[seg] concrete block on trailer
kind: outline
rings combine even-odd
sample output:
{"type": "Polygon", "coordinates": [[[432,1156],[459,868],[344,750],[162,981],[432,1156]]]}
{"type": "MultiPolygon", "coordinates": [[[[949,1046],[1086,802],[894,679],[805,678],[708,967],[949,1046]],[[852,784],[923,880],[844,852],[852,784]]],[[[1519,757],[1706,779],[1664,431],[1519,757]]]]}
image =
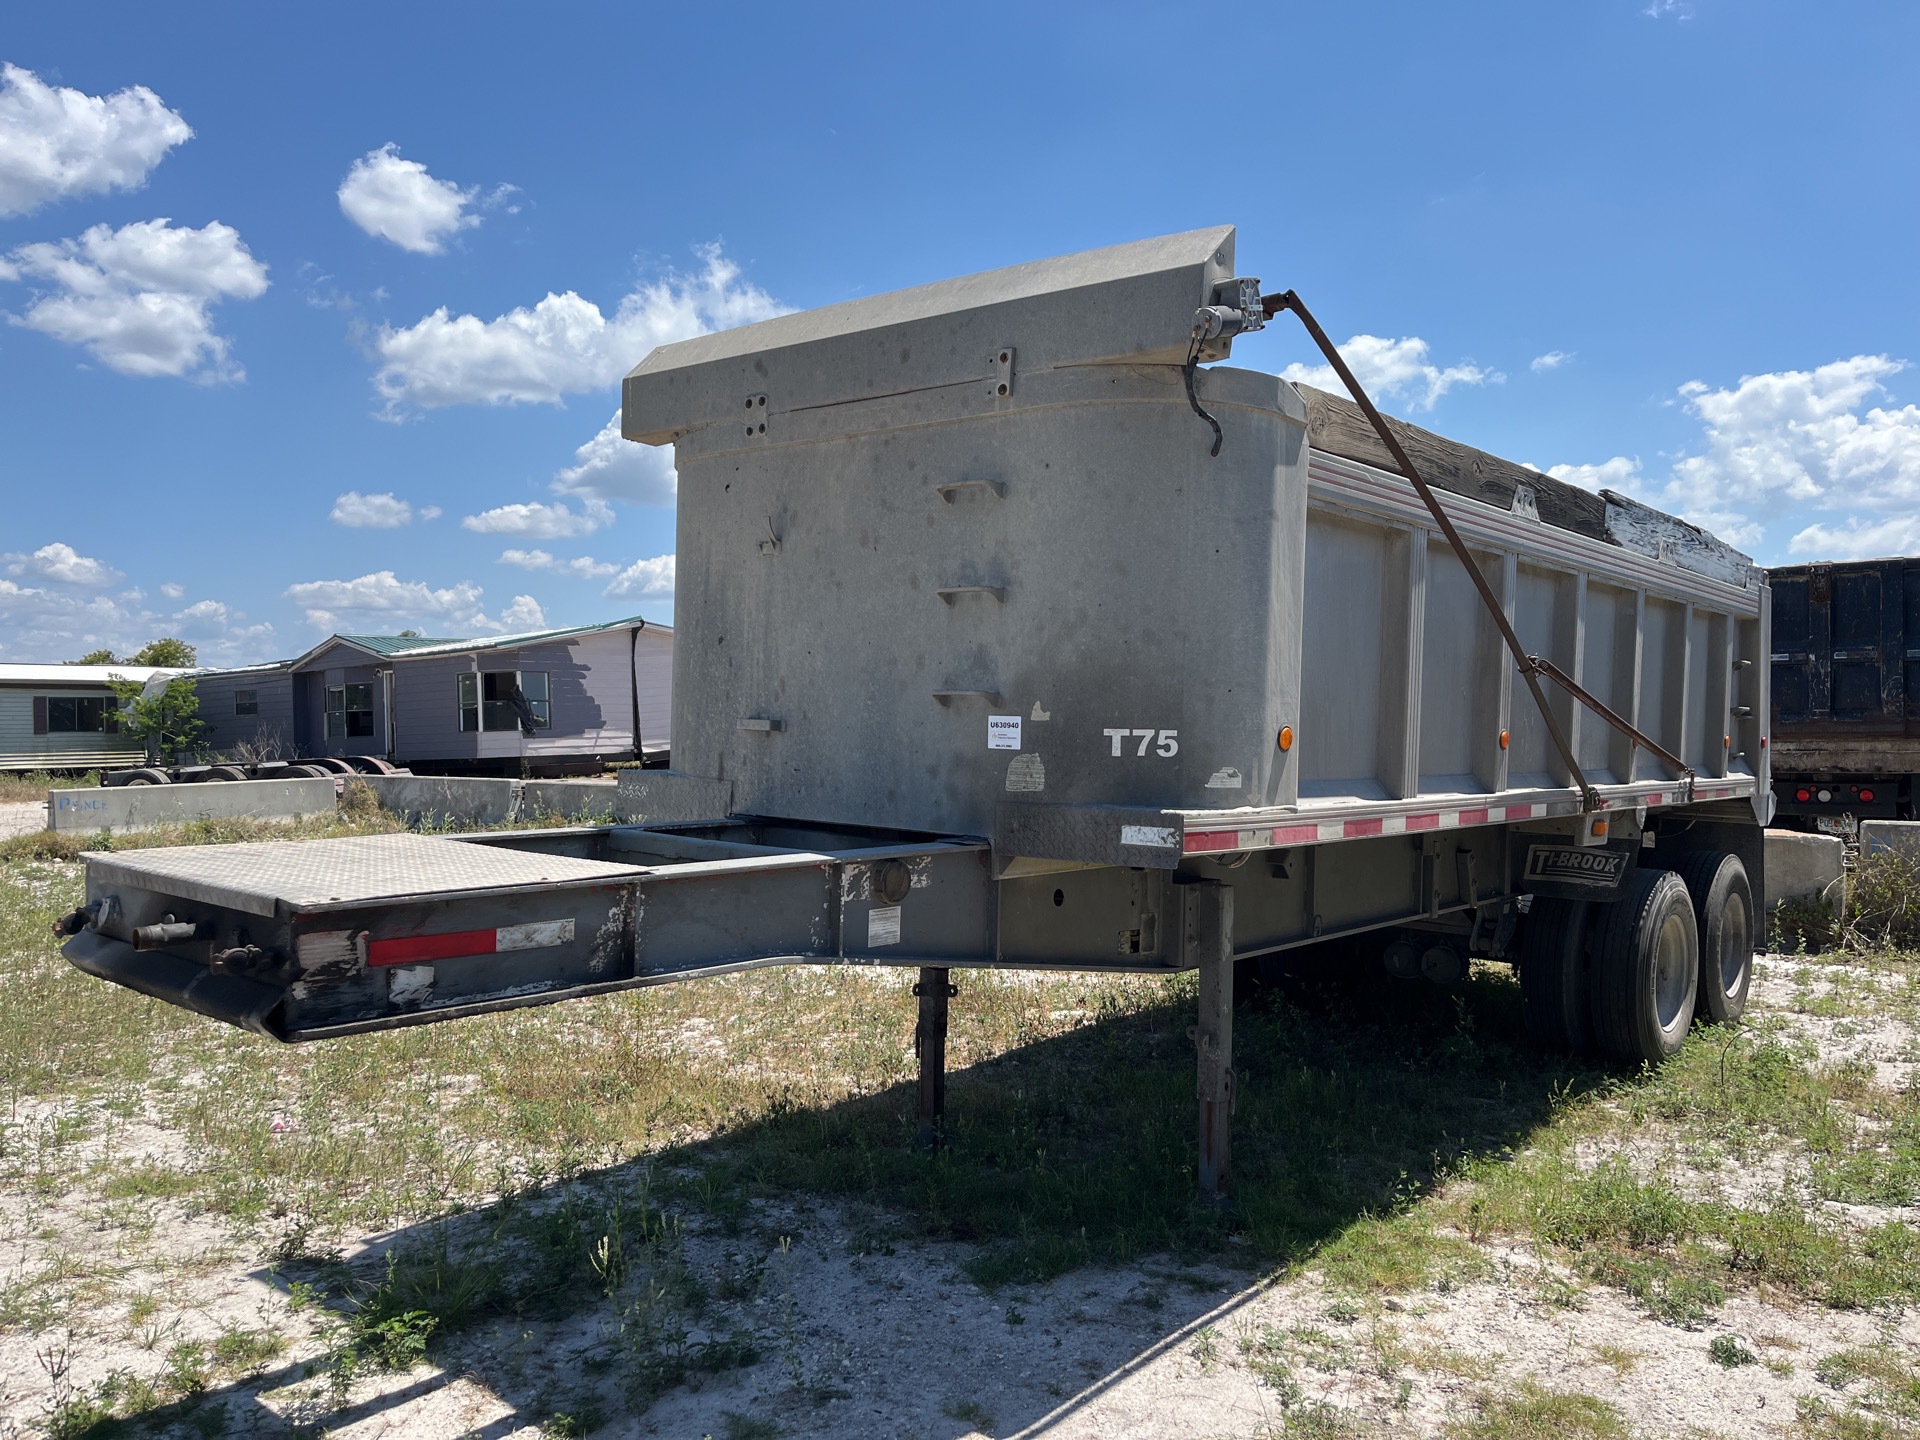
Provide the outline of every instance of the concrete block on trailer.
{"type": "Polygon", "coordinates": [[[619,772],[614,808],[615,818],[632,823],[673,823],[727,818],[733,812],[733,782],[665,771],[630,768],[619,772]]]}
{"type": "MultiPolygon", "coordinates": [[[[1765,867],[1768,903],[1786,899],[1813,901],[1826,894],[1838,910],[1841,898],[1840,885],[1844,872],[1844,843],[1839,837],[1771,829],[1765,832],[1765,867]]],[[[1906,827],[1920,832],[1920,824],[1906,827]]]]}
{"type": "Polygon", "coordinates": [[[284,820],[335,812],[336,792],[334,777],[226,782],[222,783],[49,790],[47,829],[57,832],[129,831],[220,818],[284,820]]]}
{"type": "Polygon", "coordinates": [[[1898,855],[1912,865],[1920,866],[1920,822],[1879,820],[1864,820],[1859,823],[1858,836],[1862,856],[1869,856],[1885,853],[1898,855]]]}

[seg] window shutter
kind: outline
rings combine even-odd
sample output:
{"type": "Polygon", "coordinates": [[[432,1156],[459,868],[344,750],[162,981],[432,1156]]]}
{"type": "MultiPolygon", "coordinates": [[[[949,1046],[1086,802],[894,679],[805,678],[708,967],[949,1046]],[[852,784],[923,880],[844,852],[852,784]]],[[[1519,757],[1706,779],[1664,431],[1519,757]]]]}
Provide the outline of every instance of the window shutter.
{"type": "Polygon", "coordinates": [[[32,701],[33,709],[33,734],[44,735],[49,733],[48,716],[48,702],[46,696],[34,696],[32,701]]]}

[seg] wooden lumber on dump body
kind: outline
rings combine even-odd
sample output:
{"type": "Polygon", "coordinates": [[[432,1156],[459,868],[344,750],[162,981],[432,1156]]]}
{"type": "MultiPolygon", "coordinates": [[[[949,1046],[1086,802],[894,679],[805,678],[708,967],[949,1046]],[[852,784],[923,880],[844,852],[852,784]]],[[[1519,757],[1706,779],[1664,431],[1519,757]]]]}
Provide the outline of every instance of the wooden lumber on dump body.
{"type": "MultiPolygon", "coordinates": [[[[1512,511],[1517,487],[1528,486],[1540,521],[1594,539],[1608,540],[1607,501],[1598,495],[1389,416],[1386,421],[1430,486],[1512,511]]],[[[1400,469],[1357,406],[1350,400],[1303,385],[1296,386],[1307,405],[1309,443],[1313,449],[1397,474],[1400,469]]]]}

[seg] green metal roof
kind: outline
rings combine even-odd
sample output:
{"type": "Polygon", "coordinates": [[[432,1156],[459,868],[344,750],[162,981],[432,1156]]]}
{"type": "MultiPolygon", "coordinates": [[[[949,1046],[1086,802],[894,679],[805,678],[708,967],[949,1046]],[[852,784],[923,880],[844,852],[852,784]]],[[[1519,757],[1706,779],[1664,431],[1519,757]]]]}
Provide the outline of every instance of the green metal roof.
{"type": "Polygon", "coordinates": [[[331,640],[344,641],[383,656],[388,656],[416,648],[440,645],[457,645],[466,642],[454,637],[390,636],[340,634],[331,640]]]}

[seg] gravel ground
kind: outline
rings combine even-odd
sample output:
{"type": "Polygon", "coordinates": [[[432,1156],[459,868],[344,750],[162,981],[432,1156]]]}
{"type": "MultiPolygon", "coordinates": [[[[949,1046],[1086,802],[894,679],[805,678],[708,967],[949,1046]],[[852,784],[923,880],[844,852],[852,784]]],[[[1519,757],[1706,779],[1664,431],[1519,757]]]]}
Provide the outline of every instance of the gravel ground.
{"type": "MultiPolygon", "coordinates": [[[[1183,1264],[1164,1257],[1122,1268],[1078,1270],[1044,1284],[982,1289],[963,1274],[966,1247],[891,1237],[887,1215],[837,1204],[764,1202],[731,1228],[689,1218],[682,1242],[685,1269],[703,1277],[750,1272],[726,1324],[746,1323],[756,1339],[755,1363],[663,1384],[650,1406],[624,1397],[618,1361],[635,1334],[636,1310],[591,1302],[565,1320],[501,1322],[463,1333],[411,1371],[367,1374],[332,1396],[308,1365],[327,1349],[330,1316],[292,1304],[287,1282],[263,1260],[263,1246],[164,1196],[112,1201],[32,1187],[0,1196],[0,1283],[78,1259],[107,1280],[84,1324],[64,1335],[0,1329],[0,1440],[40,1434],[58,1396],[82,1394],[115,1371],[147,1373],[184,1341],[211,1346],[224,1331],[274,1332],[286,1346],[255,1379],[211,1389],[220,1433],[479,1440],[585,1433],[615,1437],[976,1437],[1261,1437],[1295,1433],[1440,1436],[1473,1415],[1486,1396],[1536,1387],[1605,1401],[1637,1436],[1783,1436],[1803,1398],[1843,1399],[1814,1373],[1821,1360],[1851,1346],[1920,1354],[1920,1317],[1895,1310],[1841,1312],[1770,1295],[1738,1292],[1695,1327],[1669,1323],[1517,1243],[1485,1241],[1486,1277],[1359,1299],[1334,1292],[1313,1271],[1278,1282],[1228,1264],[1183,1264]],[[1749,1360],[1731,1366],[1711,1348],[1736,1336],[1749,1360]]],[[[1795,1008],[1813,973],[1791,958],[1768,958],[1759,964],[1753,1014],[1781,1014],[1824,1053],[1873,1065],[1882,1084],[1911,1085],[1916,1046],[1903,1025],[1839,1025],[1795,1008]]],[[[136,1119],[98,1132],[104,1159],[168,1164],[179,1137],[136,1119]]],[[[367,1237],[346,1258],[374,1262],[404,1235],[367,1237]]],[[[23,1106],[12,1117],[22,1137],[55,1118],[23,1106]]],[[[193,1419],[155,1434],[208,1434],[206,1404],[193,1419]]]]}

